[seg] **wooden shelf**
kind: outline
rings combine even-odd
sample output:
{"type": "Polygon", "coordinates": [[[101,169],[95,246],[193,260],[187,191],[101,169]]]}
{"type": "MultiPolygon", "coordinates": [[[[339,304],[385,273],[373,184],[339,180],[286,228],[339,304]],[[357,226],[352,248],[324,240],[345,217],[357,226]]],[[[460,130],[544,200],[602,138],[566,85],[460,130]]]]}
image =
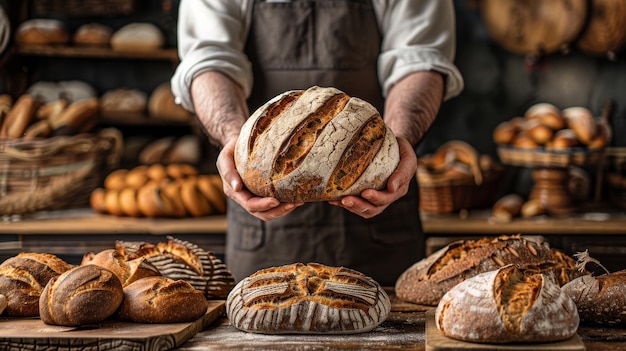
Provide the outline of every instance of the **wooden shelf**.
{"type": "Polygon", "coordinates": [[[168,60],[177,63],[179,59],[176,48],[168,48],[151,51],[117,51],[110,48],[88,47],[64,46],[40,45],[22,45],[15,47],[15,54],[26,56],[70,57],[75,58],[117,59],[134,59],[157,60],[168,60]]]}

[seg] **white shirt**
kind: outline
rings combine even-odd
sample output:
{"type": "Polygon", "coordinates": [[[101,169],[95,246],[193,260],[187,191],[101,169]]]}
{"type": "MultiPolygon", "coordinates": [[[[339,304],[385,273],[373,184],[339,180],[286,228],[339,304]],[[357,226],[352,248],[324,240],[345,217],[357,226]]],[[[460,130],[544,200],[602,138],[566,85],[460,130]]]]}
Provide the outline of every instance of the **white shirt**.
{"type": "MultiPolygon", "coordinates": [[[[373,6],[383,40],[378,65],[378,77],[385,97],[393,85],[407,75],[417,71],[437,71],[445,76],[445,100],[460,94],[463,88],[463,80],[461,74],[453,63],[456,43],[455,32],[455,14],[452,0],[372,0],[373,6]]],[[[244,48],[251,21],[254,0],[182,0],[180,4],[178,23],[178,50],[181,61],[171,80],[173,92],[178,103],[190,111],[194,111],[190,90],[191,84],[195,76],[209,70],[218,71],[228,76],[243,87],[245,93],[248,97],[253,86],[252,68],[244,52],[244,48]]]]}

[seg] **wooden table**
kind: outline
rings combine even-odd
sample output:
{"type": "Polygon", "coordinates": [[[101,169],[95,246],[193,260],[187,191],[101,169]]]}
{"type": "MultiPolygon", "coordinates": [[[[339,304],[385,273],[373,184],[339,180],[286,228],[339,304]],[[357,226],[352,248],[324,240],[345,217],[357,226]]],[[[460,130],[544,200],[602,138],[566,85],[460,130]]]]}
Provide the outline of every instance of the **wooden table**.
{"type": "MultiPolygon", "coordinates": [[[[385,322],[371,332],[361,334],[328,336],[324,335],[262,335],[242,332],[230,325],[226,316],[220,319],[176,349],[180,351],[215,350],[225,351],[234,350],[240,351],[245,350],[320,350],[426,350],[426,318],[430,307],[401,302],[391,294],[392,311],[385,322]]],[[[587,351],[615,351],[626,350],[626,329],[619,329],[580,327],[578,334],[587,351]]],[[[534,349],[531,346],[523,349],[534,349]]]]}

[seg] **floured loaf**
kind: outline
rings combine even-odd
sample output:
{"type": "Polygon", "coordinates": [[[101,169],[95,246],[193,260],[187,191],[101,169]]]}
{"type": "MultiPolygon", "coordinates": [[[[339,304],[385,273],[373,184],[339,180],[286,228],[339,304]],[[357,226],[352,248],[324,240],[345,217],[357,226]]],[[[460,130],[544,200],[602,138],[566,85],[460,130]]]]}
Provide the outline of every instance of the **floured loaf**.
{"type": "Polygon", "coordinates": [[[375,281],[359,272],[341,267],[331,267],[315,263],[304,264],[298,263],[290,265],[263,269],[240,281],[227,297],[226,312],[232,325],[243,331],[267,334],[346,334],[370,331],[385,320],[390,310],[390,300],[383,288],[375,281]]]}
{"type": "Polygon", "coordinates": [[[452,243],[413,265],[403,272],[396,282],[395,289],[396,294],[401,300],[426,305],[437,305],[441,297],[455,285],[478,274],[496,269],[509,264],[515,264],[527,269],[533,269],[538,272],[554,272],[561,286],[584,273],[579,272],[573,259],[560,251],[549,247],[547,243],[529,240],[519,235],[508,236],[504,235],[493,238],[485,238],[477,240],[461,240],[452,243]]]}
{"type": "Polygon", "coordinates": [[[570,297],[563,292],[552,273],[543,274],[521,270],[512,264],[498,269],[477,275],[458,284],[445,294],[440,301],[435,312],[436,327],[446,336],[466,341],[489,343],[535,342],[548,342],[568,339],[576,333],[579,323],[579,317],[576,306],[570,297]]]}
{"type": "Polygon", "coordinates": [[[314,86],[306,90],[285,92],[271,100],[255,111],[242,128],[235,150],[235,161],[237,169],[248,189],[258,196],[273,197],[286,202],[303,202],[335,200],[347,195],[356,195],[368,188],[381,189],[386,186],[386,180],[399,164],[399,151],[397,141],[391,130],[386,126],[378,111],[372,105],[361,99],[352,97],[337,89],[314,86]]]}

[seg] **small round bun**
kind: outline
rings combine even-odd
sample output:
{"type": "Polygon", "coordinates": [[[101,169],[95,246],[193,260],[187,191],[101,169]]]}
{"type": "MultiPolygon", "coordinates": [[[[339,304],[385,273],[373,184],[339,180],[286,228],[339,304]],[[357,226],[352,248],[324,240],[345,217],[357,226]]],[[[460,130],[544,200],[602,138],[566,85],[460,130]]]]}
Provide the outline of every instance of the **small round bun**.
{"type": "Polygon", "coordinates": [[[203,293],[193,287],[186,280],[175,280],[161,276],[154,276],[140,279],[130,284],[124,288],[124,300],[119,310],[117,317],[121,320],[143,323],[178,323],[196,320],[206,313],[208,306],[208,302],[203,293]]]}

